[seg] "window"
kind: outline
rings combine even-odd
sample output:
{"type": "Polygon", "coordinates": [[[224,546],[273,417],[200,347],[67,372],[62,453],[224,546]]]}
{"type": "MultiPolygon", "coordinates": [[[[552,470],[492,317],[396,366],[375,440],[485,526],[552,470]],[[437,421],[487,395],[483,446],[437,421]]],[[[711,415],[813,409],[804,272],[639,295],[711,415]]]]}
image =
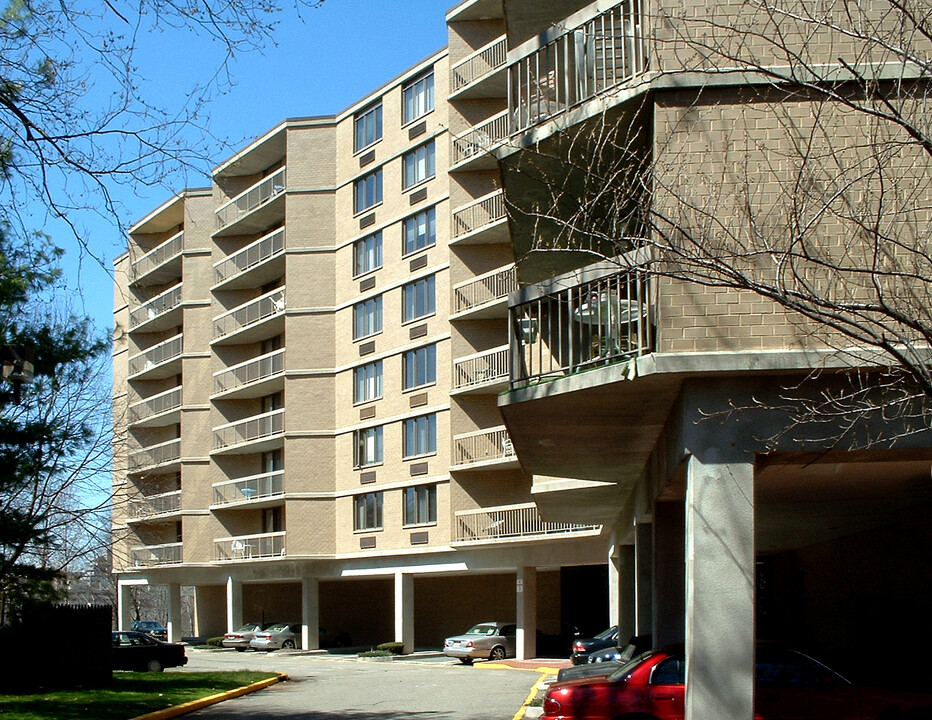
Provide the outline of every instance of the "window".
{"type": "Polygon", "coordinates": [[[433,275],[408,284],[403,287],[403,322],[408,322],[435,313],[435,279],[433,275]]]}
{"type": "Polygon", "coordinates": [[[355,183],[354,213],[360,213],[382,202],[382,170],[380,169],[359,179],[355,183]]]}
{"type": "Polygon", "coordinates": [[[406,420],[404,424],[404,457],[407,458],[436,452],[436,414],[432,414],[406,420]]]}
{"type": "Polygon", "coordinates": [[[409,123],[428,113],[434,109],[434,77],[432,71],[427,74],[407,84],[403,89],[403,99],[404,103],[403,114],[403,124],[409,123]]]}
{"type": "Polygon", "coordinates": [[[373,144],[382,138],[382,106],[380,103],[356,115],[354,122],[355,152],[358,152],[373,144]]]}
{"type": "Polygon", "coordinates": [[[436,213],[434,207],[406,219],[403,228],[403,254],[407,255],[427,247],[432,246],[436,243],[436,213]]]}
{"type": "Polygon", "coordinates": [[[381,295],[359,303],[354,306],[354,340],[356,340],[381,332],[382,328],[382,300],[381,295]]]}
{"type": "Polygon", "coordinates": [[[354,403],[359,403],[371,401],[382,397],[382,388],[383,368],[382,361],[376,361],[364,365],[354,369],[354,403]]]}
{"type": "Polygon", "coordinates": [[[267,413],[282,409],[284,407],[283,400],[283,393],[279,392],[261,398],[262,413],[267,413]]]}
{"type": "Polygon", "coordinates": [[[382,233],[378,232],[358,240],[354,245],[354,276],[362,275],[382,267],[382,233]]]}
{"type": "Polygon", "coordinates": [[[435,176],[435,145],[433,141],[418,147],[404,155],[403,180],[403,188],[406,190],[435,176]]]}
{"type": "Polygon", "coordinates": [[[382,525],[382,510],[383,500],[381,491],[376,493],[369,493],[358,496],[354,499],[355,510],[354,517],[354,530],[372,530],[381,529],[382,525]]]}
{"type": "Polygon", "coordinates": [[[437,517],[436,485],[425,485],[423,486],[404,488],[403,524],[408,525],[436,523],[437,517]]]}
{"type": "Polygon", "coordinates": [[[284,522],[283,518],[282,507],[263,508],[262,517],[262,521],[263,533],[274,533],[284,531],[284,522]]]}
{"type": "Polygon", "coordinates": [[[264,473],[270,473],[280,471],[284,469],[283,450],[280,449],[269,452],[262,453],[261,464],[264,473]]]}
{"type": "Polygon", "coordinates": [[[403,389],[408,390],[436,382],[436,345],[430,345],[404,353],[403,380],[403,389]]]}
{"type": "Polygon", "coordinates": [[[383,428],[381,426],[354,431],[354,467],[361,467],[381,463],[383,459],[383,428]]]}

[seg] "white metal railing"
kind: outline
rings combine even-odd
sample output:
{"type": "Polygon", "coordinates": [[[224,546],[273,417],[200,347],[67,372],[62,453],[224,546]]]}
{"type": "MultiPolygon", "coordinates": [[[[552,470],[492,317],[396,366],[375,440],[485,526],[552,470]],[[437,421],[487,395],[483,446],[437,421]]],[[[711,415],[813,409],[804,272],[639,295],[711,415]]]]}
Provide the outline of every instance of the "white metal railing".
{"type": "Polygon", "coordinates": [[[283,192],[286,185],[286,168],[283,167],[271,175],[261,180],[226,203],[216,210],[217,227],[222,228],[227,225],[268,202],[283,192]]]}
{"type": "Polygon", "coordinates": [[[455,512],[454,542],[471,542],[492,541],[511,538],[529,538],[553,535],[568,535],[578,533],[597,533],[601,531],[601,525],[593,524],[558,522],[550,522],[542,520],[534,503],[518,504],[455,512]]]}
{"type": "Polygon", "coordinates": [[[137,567],[146,567],[170,564],[178,564],[182,562],[182,553],[183,543],[179,542],[165,544],[142,546],[136,546],[131,549],[133,563],[137,567]]]}
{"type": "Polygon", "coordinates": [[[505,219],[506,215],[503,191],[497,190],[469,204],[458,209],[453,212],[453,238],[456,239],[492,224],[505,219]]]}
{"type": "Polygon", "coordinates": [[[181,439],[174,439],[169,441],[147,447],[131,452],[127,458],[127,469],[132,472],[173,462],[180,460],[181,439]]]}
{"type": "Polygon", "coordinates": [[[284,430],[284,408],[282,408],[221,426],[215,427],[213,431],[214,441],[214,449],[217,450],[282,434],[284,430]]]}
{"type": "Polygon", "coordinates": [[[183,247],[184,232],[180,232],[146,253],[132,264],[132,275],[134,280],[138,280],[165,263],[181,254],[183,247]]]}
{"type": "Polygon", "coordinates": [[[285,313],[285,287],[280,287],[214,318],[213,322],[214,330],[213,336],[215,340],[253,325],[267,319],[285,313]]]}
{"type": "Polygon", "coordinates": [[[181,489],[142,498],[131,499],[129,503],[131,518],[138,519],[179,512],[181,508],[181,489]]]}
{"type": "Polygon", "coordinates": [[[180,305],[182,300],[182,283],[178,284],[144,303],[130,313],[130,328],[133,328],[167,313],[180,305]]]}
{"type": "Polygon", "coordinates": [[[283,227],[248,245],[234,254],[214,264],[214,283],[218,284],[245,272],[263,262],[283,253],[285,248],[285,231],[283,227]]]}
{"type": "Polygon", "coordinates": [[[180,357],[183,351],[183,334],[179,334],[173,337],[161,342],[142,352],[130,357],[128,361],[129,375],[132,376],[151,369],[180,357]]]}
{"type": "Polygon", "coordinates": [[[230,391],[253,383],[284,374],[284,358],[285,348],[277,350],[214,373],[214,393],[217,394],[230,391]]]}
{"type": "Polygon", "coordinates": [[[455,93],[464,87],[486,75],[492,71],[505,65],[507,58],[507,38],[503,35],[477,50],[456,64],[451,69],[451,93],[455,93]]]}
{"type": "Polygon", "coordinates": [[[645,72],[648,66],[644,28],[643,0],[624,0],[608,10],[566,30],[549,42],[535,49],[509,66],[509,108],[513,133],[521,132],[626,82],[645,72]]]}
{"type": "Polygon", "coordinates": [[[512,264],[476,277],[454,287],[454,313],[460,313],[484,304],[507,298],[508,294],[518,289],[516,266],[512,264]]]}
{"type": "Polygon", "coordinates": [[[218,505],[259,500],[284,494],[284,470],[280,470],[216,483],[212,486],[213,490],[212,505],[218,505]]]}
{"type": "Polygon", "coordinates": [[[182,386],[178,386],[128,406],[127,411],[129,424],[136,423],[151,417],[180,408],[182,403],[182,386]]]}
{"type": "Polygon", "coordinates": [[[488,351],[454,361],[454,374],[455,382],[454,389],[461,389],[498,381],[507,381],[509,374],[509,347],[505,345],[488,351]]]}
{"type": "Polygon", "coordinates": [[[285,557],[285,531],[279,532],[214,539],[215,560],[220,561],[276,557],[285,557]]]}
{"type": "Polygon", "coordinates": [[[508,112],[507,110],[493,116],[459,136],[452,138],[452,164],[454,165],[478,154],[490,152],[495,147],[507,140],[509,133],[508,112]]]}
{"type": "Polygon", "coordinates": [[[462,465],[480,462],[511,460],[515,458],[514,450],[510,439],[504,426],[500,426],[454,436],[454,465],[462,465]]]}

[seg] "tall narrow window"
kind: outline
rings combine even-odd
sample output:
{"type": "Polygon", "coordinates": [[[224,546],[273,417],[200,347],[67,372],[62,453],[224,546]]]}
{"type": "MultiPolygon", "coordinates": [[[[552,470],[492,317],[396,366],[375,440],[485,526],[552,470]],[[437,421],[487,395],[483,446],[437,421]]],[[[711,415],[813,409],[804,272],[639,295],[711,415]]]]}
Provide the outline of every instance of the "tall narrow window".
{"type": "Polygon", "coordinates": [[[382,296],[378,296],[359,303],[354,306],[354,341],[381,332],[382,328],[382,296]]]}
{"type": "Polygon", "coordinates": [[[434,109],[434,79],[433,70],[426,74],[405,85],[403,89],[403,99],[404,103],[403,114],[403,123],[406,124],[415,120],[428,113],[434,109]]]}
{"type": "Polygon", "coordinates": [[[363,495],[356,496],[354,500],[354,530],[374,530],[381,529],[382,525],[382,513],[383,497],[381,492],[367,493],[363,495]]]}
{"type": "Polygon", "coordinates": [[[435,151],[435,145],[433,141],[418,147],[403,156],[403,186],[405,190],[415,185],[434,177],[436,172],[435,151]]]}
{"type": "Polygon", "coordinates": [[[381,463],[383,459],[383,428],[379,426],[354,431],[354,467],[361,467],[381,463]]]}
{"type": "Polygon", "coordinates": [[[435,245],[436,241],[436,212],[434,207],[406,219],[403,228],[403,254],[408,255],[421,249],[435,245]]]}
{"type": "Polygon", "coordinates": [[[354,125],[354,130],[355,152],[358,152],[373,144],[382,138],[382,104],[378,103],[355,116],[354,125]]]}
{"type": "Polygon", "coordinates": [[[383,364],[381,360],[369,363],[354,369],[354,403],[359,403],[371,401],[382,397],[383,364]]]}
{"type": "Polygon", "coordinates": [[[435,484],[404,488],[403,524],[408,525],[436,523],[437,517],[437,498],[435,484]]]}
{"type": "Polygon", "coordinates": [[[436,414],[431,414],[405,420],[403,428],[404,440],[404,458],[409,458],[436,452],[436,414]]]}
{"type": "Polygon", "coordinates": [[[358,240],[354,245],[354,276],[362,275],[382,267],[383,262],[382,257],[382,233],[378,232],[358,240]]]}
{"type": "Polygon", "coordinates": [[[403,322],[409,322],[433,314],[435,310],[435,279],[433,275],[408,284],[403,287],[403,322]]]}
{"type": "Polygon", "coordinates": [[[408,390],[436,382],[436,345],[429,345],[405,353],[403,371],[403,389],[408,390]]]}
{"type": "Polygon", "coordinates": [[[382,170],[380,169],[359,179],[355,183],[354,213],[360,213],[382,202],[382,170]]]}

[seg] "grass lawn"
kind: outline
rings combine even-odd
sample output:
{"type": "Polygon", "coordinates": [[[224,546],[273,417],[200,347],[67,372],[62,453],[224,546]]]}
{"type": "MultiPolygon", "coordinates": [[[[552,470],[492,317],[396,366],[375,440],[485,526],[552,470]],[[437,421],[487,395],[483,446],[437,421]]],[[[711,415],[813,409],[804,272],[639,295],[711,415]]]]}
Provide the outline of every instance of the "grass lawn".
{"type": "Polygon", "coordinates": [[[238,671],[205,673],[186,672],[147,673],[115,672],[112,684],[106,688],[31,693],[19,695],[0,694],[0,718],[8,717],[20,720],[124,720],[251,684],[275,676],[275,673],[238,671]]]}

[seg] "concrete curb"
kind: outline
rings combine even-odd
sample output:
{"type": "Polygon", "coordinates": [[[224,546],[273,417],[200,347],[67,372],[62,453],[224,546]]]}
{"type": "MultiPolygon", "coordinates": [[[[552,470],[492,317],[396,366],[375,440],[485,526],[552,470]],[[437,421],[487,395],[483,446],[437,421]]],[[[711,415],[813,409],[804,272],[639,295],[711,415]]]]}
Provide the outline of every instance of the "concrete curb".
{"type": "Polygon", "coordinates": [[[288,675],[280,672],[276,677],[254,683],[250,685],[210,696],[172,707],[138,716],[130,720],[166,720],[230,699],[251,693],[288,679],[288,675]]]}

